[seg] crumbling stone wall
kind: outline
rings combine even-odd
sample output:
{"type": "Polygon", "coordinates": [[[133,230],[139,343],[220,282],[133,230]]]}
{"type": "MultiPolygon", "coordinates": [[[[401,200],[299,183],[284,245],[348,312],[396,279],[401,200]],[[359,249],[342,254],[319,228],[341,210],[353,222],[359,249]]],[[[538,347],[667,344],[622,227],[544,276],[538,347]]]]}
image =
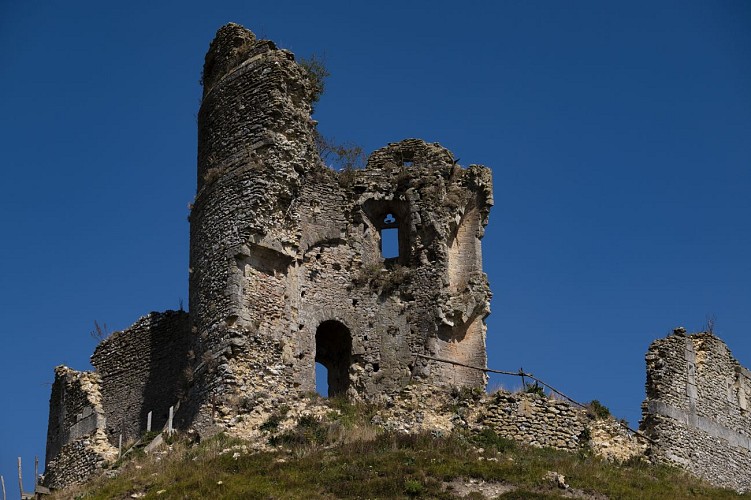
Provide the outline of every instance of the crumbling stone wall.
{"type": "Polygon", "coordinates": [[[670,336],[652,343],[646,356],[647,368],[646,399],[642,406],[643,416],[641,427],[644,433],[655,441],[650,450],[655,459],[676,464],[716,485],[747,492],[751,488],[751,415],[748,408],[751,403],[751,373],[734,359],[729,349],[719,338],[710,333],[685,334],[685,329],[679,328],[670,336]]]}
{"type": "Polygon", "coordinates": [[[90,372],[79,372],[64,366],[57,366],[55,370],[55,378],[51,392],[46,455],[45,485],[52,488],[58,488],[71,484],[85,481],[106,463],[117,455],[117,450],[108,444],[104,430],[106,423],[100,390],[101,380],[98,374],[90,372]]]}
{"type": "Polygon", "coordinates": [[[588,445],[588,435],[585,431],[591,419],[587,417],[586,412],[573,406],[565,401],[542,397],[534,394],[497,392],[493,400],[488,403],[480,420],[483,424],[502,436],[534,446],[572,451],[588,445]]]}
{"type": "Polygon", "coordinates": [[[493,200],[490,170],[480,166],[461,167],[446,148],[415,139],[393,143],[371,154],[364,169],[335,172],[322,163],[315,144],[315,122],[310,119],[313,85],[305,69],[296,63],[292,54],[232,23],[219,30],[207,53],[203,72],[204,96],[199,115],[198,191],[191,215],[190,307],[195,339],[194,385],[179,421],[202,430],[224,425],[242,401],[253,400],[271,391],[282,399],[315,390],[315,362],[326,365],[330,392],[356,399],[388,399],[411,379],[434,386],[485,386],[484,373],[416,358],[416,353],[440,357],[485,368],[485,318],[489,312],[490,291],[482,266],[480,242],[493,200]],[[383,231],[398,231],[398,257],[385,259],[382,249],[383,231]]]}
{"type": "Polygon", "coordinates": [[[176,404],[183,395],[190,374],[185,372],[189,365],[190,329],[188,313],[181,311],[168,311],[161,313],[153,312],[141,318],[129,328],[114,333],[99,344],[91,358],[92,364],[101,379],[101,401],[107,424],[105,430],[111,444],[117,445],[122,434],[123,444],[138,439],[146,429],[148,412],[152,412],[152,430],[161,430],[167,421],[170,407],[176,404]]]}
{"type": "Polygon", "coordinates": [[[612,417],[597,418],[590,412],[567,401],[534,393],[499,391],[489,395],[479,390],[456,389],[437,393],[424,385],[405,387],[390,405],[379,410],[373,418],[374,423],[390,431],[412,433],[426,433],[443,434],[458,431],[480,432],[491,430],[501,437],[536,447],[552,448],[567,451],[589,450],[605,459],[621,462],[635,458],[643,458],[646,446],[644,439],[630,431],[612,417]]]}
{"type": "Polygon", "coordinates": [[[109,462],[117,458],[120,435],[126,444],[135,440],[145,431],[148,411],[152,411],[152,429],[161,429],[166,423],[169,407],[179,401],[181,388],[186,386],[190,333],[188,313],[181,311],[169,311],[162,313],[152,313],[141,318],[130,328],[114,333],[99,344],[91,358],[96,372],[78,372],[63,366],[56,368],[50,403],[46,456],[45,484],[52,488],[60,488],[72,483],[83,482],[109,462]]]}

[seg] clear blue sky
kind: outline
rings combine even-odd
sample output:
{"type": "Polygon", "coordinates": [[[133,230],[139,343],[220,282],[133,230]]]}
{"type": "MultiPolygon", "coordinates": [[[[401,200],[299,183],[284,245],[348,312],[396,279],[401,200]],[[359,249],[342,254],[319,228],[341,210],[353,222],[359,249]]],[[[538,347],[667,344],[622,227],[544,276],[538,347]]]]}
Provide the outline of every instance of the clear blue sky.
{"type": "MultiPolygon", "coordinates": [[[[369,151],[409,136],[438,142],[452,150],[463,165],[481,163],[493,168],[496,203],[484,243],[484,262],[494,295],[488,326],[489,366],[500,369],[524,368],[580,400],[598,399],[635,426],[644,392],[644,354],[650,342],[679,325],[698,331],[709,313],[716,315],[716,330],[743,364],[751,366],[751,8],[749,1],[587,2],[528,1],[460,2],[221,2],[110,2],[76,1],[14,2],[0,1],[0,63],[2,171],[0,270],[0,398],[0,469],[12,494],[15,489],[15,456],[23,456],[29,489],[34,454],[44,457],[49,392],[55,364],[88,369],[94,320],[120,330],[148,311],[178,308],[181,298],[187,304],[188,250],[188,206],[195,192],[196,116],[200,94],[199,79],[204,54],[218,26],[236,21],[302,56],[324,54],[332,76],[315,115],[324,134],[361,144],[369,151]]],[[[490,383],[516,387],[517,381],[494,379],[490,383]]]]}

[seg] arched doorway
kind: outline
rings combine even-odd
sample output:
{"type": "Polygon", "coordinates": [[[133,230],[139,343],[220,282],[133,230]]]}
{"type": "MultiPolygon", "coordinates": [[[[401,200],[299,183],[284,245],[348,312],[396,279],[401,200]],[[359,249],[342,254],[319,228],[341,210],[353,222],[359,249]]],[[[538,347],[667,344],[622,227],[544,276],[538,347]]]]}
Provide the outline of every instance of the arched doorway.
{"type": "Polygon", "coordinates": [[[345,394],[349,386],[349,369],[351,364],[352,342],[350,331],[344,324],[335,320],[328,320],[321,323],[316,330],[316,347],[315,362],[325,366],[327,373],[328,397],[345,394]]]}

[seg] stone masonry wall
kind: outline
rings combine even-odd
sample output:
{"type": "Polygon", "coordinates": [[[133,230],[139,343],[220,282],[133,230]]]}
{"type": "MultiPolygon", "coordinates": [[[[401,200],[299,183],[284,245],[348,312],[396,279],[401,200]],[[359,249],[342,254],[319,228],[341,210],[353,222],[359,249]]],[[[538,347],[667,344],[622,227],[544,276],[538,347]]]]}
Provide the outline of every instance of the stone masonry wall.
{"type": "Polygon", "coordinates": [[[388,406],[378,411],[372,422],[394,432],[444,434],[459,430],[477,432],[489,429],[504,438],[536,447],[543,447],[569,451],[589,449],[602,458],[620,462],[644,456],[645,440],[630,432],[612,417],[597,419],[585,409],[565,401],[532,393],[499,391],[492,394],[486,394],[477,389],[471,390],[456,388],[452,391],[436,392],[425,386],[411,385],[403,389],[388,406]]]}
{"type": "Polygon", "coordinates": [[[99,344],[91,358],[92,364],[101,379],[101,401],[106,418],[106,433],[112,445],[117,445],[121,434],[124,443],[138,439],[146,429],[148,412],[152,411],[152,430],[161,430],[167,421],[170,406],[175,405],[183,395],[190,374],[186,373],[189,365],[190,330],[188,313],[181,311],[168,311],[161,313],[153,312],[141,318],[129,328],[114,333],[99,344]]]}
{"type": "Polygon", "coordinates": [[[121,431],[124,443],[137,439],[146,428],[147,413],[153,410],[152,429],[159,430],[165,425],[169,407],[177,402],[186,383],[190,337],[188,313],[180,311],[168,311],[164,313],[152,313],[141,318],[130,328],[114,333],[98,345],[92,357],[96,372],[78,372],[62,366],[56,368],[50,403],[45,468],[45,486],[59,488],[86,480],[118,456],[118,444],[121,431]]]}
{"type": "Polygon", "coordinates": [[[60,488],[69,484],[84,482],[99,470],[108,461],[117,456],[117,450],[108,444],[104,430],[106,422],[100,390],[101,379],[97,374],[90,372],[78,372],[64,366],[58,366],[55,370],[55,377],[51,394],[47,441],[44,484],[52,488],[60,488]]]}
{"type": "Polygon", "coordinates": [[[676,464],[716,485],[743,491],[751,490],[751,415],[748,408],[751,403],[751,373],[734,359],[726,345],[718,338],[710,333],[685,334],[685,329],[679,328],[671,336],[653,342],[646,356],[647,366],[646,399],[642,406],[643,416],[641,427],[644,433],[655,441],[650,450],[655,459],[676,464]]]}
{"type": "Polygon", "coordinates": [[[535,446],[567,450],[575,450],[587,444],[584,431],[589,421],[584,411],[574,408],[567,402],[524,393],[511,393],[497,392],[493,400],[488,403],[480,420],[486,426],[492,429],[499,435],[535,446]]]}

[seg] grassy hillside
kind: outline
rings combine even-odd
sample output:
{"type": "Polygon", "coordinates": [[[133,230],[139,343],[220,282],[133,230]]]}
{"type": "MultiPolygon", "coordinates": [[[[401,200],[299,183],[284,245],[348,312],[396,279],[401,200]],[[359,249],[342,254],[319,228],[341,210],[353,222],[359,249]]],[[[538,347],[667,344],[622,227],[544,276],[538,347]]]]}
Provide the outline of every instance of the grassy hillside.
{"type": "Polygon", "coordinates": [[[594,457],[589,452],[569,453],[526,447],[501,438],[486,430],[483,434],[457,433],[445,436],[385,433],[368,424],[368,413],[351,407],[322,422],[311,417],[301,417],[296,427],[274,434],[276,422],[271,419],[266,426],[271,444],[277,447],[276,451],[250,453],[248,443],[221,435],[198,444],[178,439],[160,452],[149,455],[139,452],[115,467],[119,475],[113,478],[100,478],[86,485],[60,492],[52,498],[74,499],[156,498],[160,499],[271,498],[473,498],[621,498],[626,499],[751,498],[751,494],[740,496],[730,491],[713,488],[677,469],[638,462],[616,465],[594,457]],[[555,473],[562,475],[568,488],[564,489],[555,473]]]}

